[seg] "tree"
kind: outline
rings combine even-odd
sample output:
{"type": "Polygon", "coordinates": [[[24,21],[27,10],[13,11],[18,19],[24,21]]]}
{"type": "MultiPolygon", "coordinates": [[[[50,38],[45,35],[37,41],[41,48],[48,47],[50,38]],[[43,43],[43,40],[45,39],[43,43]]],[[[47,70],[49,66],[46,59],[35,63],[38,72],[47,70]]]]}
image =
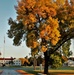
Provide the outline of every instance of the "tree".
{"type": "Polygon", "coordinates": [[[29,62],[27,57],[23,58],[19,58],[20,61],[21,59],[21,64],[22,66],[26,66],[31,63],[29,62]]]}
{"type": "Polygon", "coordinates": [[[70,48],[71,40],[69,40],[63,44],[62,47],[63,53],[66,55],[64,56],[70,57],[68,56],[72,55],[72,51],[71,53],[70,48]]]}
{"type": "Polygon", "coordinates": [[[44,73],[47,74],[48,74],[48,66],[49,62],[47,61],[51,60],[51,54],[54,54],[59,48],[60,47],[67,41],[74,37],[74,1],[72,0],[70,0],[70,4],[68,1],[68,0],[39,0],[40,1],[36,0],[19,0],[18,3],[19,4],[15,7],[17,15],[17,19],[15,20],[14,21],[11,17],[9,20],[10,29],[8,31],[8,36],[9,38],[13,38],[14,44],[14,45],[18,45],[17,46],[21,44],[22,43],[22,39],[25,40],[26,40],[26,45],[30,48],[31,48],[32,55],[34,55],[40,51],[43,51],[44,53],[45,60],[45,64],[44,73]]]}

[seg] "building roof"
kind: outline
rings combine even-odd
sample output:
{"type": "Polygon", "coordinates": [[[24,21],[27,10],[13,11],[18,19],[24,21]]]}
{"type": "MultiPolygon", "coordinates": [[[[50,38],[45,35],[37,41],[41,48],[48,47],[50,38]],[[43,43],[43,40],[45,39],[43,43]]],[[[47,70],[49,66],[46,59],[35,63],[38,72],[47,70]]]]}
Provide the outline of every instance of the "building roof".
{"type": "Polygon", "coordinates": [[[0,60],[14,60],[16,58],[0,58],[0,60]]]}

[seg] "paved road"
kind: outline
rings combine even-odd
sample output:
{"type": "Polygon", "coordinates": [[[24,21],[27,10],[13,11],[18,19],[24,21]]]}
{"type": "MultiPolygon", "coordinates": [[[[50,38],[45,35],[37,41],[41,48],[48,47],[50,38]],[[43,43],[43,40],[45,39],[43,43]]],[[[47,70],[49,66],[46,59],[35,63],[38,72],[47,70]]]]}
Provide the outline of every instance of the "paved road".
{"type": "Polygon", "coordinates": [[[3,74],[0,74],[1,75],[23,75],[18,73],[14,70],[10,70],[12,69],[8,70],[10,69],[4,69],[2,73],[3,74]]]}

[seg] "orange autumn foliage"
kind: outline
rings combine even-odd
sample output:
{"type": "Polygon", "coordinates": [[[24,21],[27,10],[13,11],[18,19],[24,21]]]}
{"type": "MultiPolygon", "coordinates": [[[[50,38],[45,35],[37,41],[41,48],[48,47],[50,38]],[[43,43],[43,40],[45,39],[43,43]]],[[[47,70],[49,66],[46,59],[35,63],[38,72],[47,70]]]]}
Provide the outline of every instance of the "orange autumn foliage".
{"type": "Polygon", "coordinates": [[[41,51],[46,52],[47,48],[46,47],[42,45],[41,50],[41,51]]]}
{"type": "MultiPolygon", "coordinates": [[[[42,30],[40,30],[40,36],[41,38],[45,38],[47,40],[51,40],[51,42],[53,45],[57,45],[55,44],[61,39],[59,37],[61,36],[59,31],[58,28],[59,28],[58,21],[57,19],[53,19],[51,16],[47,21],[47,23],[46,27],[44,27],[44,30],[43,28],[43,25],[42,28],[43,30],[42,30]]],[[[41,29],[41,27],[39,28],[41,29]]],[[[44,25],[45,25],[45,24],[44,23],[44,25]]]]}
{"type": "Polygon", "coordinates": [[[51,40],[50,41],[52,45],[56,45],[60,38],[60,33],[58,29],[59,29],[59,24],[58,19],[54,18],[56,16],[57,12],[56,13],[57,6],[56,2],[55,2],[52,0],[22,0],[18,1],[18,6],[16,7],[17,15],[18,13],[17,18],[18,21],[22,21],[22,22],[24,26],[25,31],[27,31],[27,34],[26,39],[27,37],[26,44],[27,46],[32,49],[35,49],[35,51],[33,51],[33,53],[34,55],[36,51],[37,53],[36,49],[37,50],[36,48],[41,45],[42,51],[45,52],[48,48],[45,46],[47,45],[46,43],[44,47],[43,45],[42,47],[41,43],[43,41],[39,42],[38,41],[39,38],[44,39],[47,41],[51,40]]]}
{"type": "Polygon", "coordinates": [[[64,56],[62,56],[62,59],[66,61],[68,61],[68,58],[64,56]]]}
{"type": "Polygon", "coordinates": [[[28,59],[23,58],[19,58],[20,61],[21,59],[21,63],[23,66],[24,62],[25,62],[29,64],[29,63],[28,59]]]}

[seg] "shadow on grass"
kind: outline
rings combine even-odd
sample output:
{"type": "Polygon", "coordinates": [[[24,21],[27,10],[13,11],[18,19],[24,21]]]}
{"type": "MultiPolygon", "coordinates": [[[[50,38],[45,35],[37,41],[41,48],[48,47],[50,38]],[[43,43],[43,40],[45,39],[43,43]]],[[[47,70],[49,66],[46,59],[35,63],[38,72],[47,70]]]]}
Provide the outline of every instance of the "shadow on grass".
{"type": "Polygon", "coordinates": [[[25,71],[31,74],[33,74],[38,75],[38,72],[34,71],[25,71]]]}

